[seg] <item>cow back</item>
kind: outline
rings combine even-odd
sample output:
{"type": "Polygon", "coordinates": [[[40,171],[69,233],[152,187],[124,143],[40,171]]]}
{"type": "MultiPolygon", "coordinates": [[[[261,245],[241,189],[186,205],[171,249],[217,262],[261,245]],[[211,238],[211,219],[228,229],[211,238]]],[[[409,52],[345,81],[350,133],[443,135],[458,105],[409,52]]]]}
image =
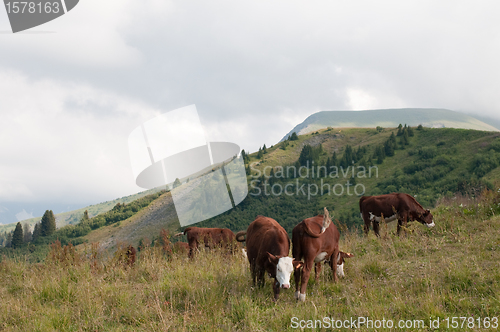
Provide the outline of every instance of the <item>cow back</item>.
{"type": "Polygon", "coordinates": [[[362,214],[365,211],[373,214],[379,217],[382,213],[386,217],[392,216],[396,213],[409,212],[407,213],[420,214],[426,211],[411,195],[400,193],[392,193],[378,196],[361,197],[360,202],[360,210],[362,214]]]}
{"type": "Polygon", "coordinates": [[[290,241],[284,228],[277,222],[271,218],[260,216],[250,224],[247,230],[246,242],[247,246],[247,255],[250,265],[254,263],[260,266],[265,266],[268,259],[267,251],[268,252],[276,256],[289,256],[290,241]]]}
{"type": "Polygon", "coordinates": [[[336,226],[332,222],[330,225],[320,237],[315,237],[308,235],[307,228],[315,233],[320,233],[323,223],[323,215],[320,215],[305,219],[295,226],[292,232],[292,243],[293,245],[292,250],[294,259],[299,260],[303,259],[307,260],[308,258],[315,257],[322,252],[326,252],[329,257],[338,246],[338,243],[340,238],[340,234],[336,226]]]}

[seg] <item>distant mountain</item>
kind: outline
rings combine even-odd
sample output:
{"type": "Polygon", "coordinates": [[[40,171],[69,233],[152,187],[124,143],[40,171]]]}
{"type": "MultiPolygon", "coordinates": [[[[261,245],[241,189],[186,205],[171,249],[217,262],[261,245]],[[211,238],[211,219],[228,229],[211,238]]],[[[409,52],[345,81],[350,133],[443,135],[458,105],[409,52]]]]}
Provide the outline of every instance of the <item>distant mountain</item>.
{"type": "Polygon", "coordinates": [[[348,127],[352,128],[359,127],[367,128],[384,127],[397,127],[400,123],[415,126],[421,125],[425,127],[438,128],[453,128],[472,129],[486,131],[500,131],[498,128],[481,121],[469,115],[445,109],[415,108],[405,108],[401,109],[384,109],[357,111],[323,111],[315,113],[310,116],[303,122],[299,124],[283,137],[282,141],[294,132],[300,135],[302,135],[328,127],[339,128],[343,128],[348,127]]]}

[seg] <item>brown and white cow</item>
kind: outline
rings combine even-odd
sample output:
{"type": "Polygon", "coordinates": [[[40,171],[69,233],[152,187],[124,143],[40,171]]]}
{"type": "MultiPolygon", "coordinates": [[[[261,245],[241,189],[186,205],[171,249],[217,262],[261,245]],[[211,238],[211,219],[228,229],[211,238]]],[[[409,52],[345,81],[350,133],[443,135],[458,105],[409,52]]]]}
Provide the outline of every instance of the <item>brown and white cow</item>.
{"type": "Polygon", "coordinates": [[[388,222],[398,219],[397,232],[399,236],[402,224],[406,226],[407,221],[412,221],[416,220],[430,228],[435,226],[431,212],[425,209],[410,195],[402,193],[392,193],[387,195],[361,197],[359,202],[361,215],[365,224],[364,227],[365,234],[368,234],[371,222],[373,225],[373,229],[376,235],[380,237],[379,230],[379,222],[383,219],[388,222]]]}
{"type": "Polygon", "coordinates": [[[254,286],[257,282],[260,287],[264,287],[265,281],[264,276],[266,271],[274,279],[273,288],[275,302],[280,292],[280,288],[286,289],[290,288],[290,276],[293,271],[301,266],[302,262],[294,260],[289,256],[290,241],[287,233],[283,227],[273,219],[259,215],[249,226],[246,231],[238,232],[235,239],[240,242],[245,241],[242,237],[246,234],[246,246],[247,256],[250,266],[254,286]]]}
{"type": "Polygon", "coordinates": [[[187,238],[189,246],[189,256],[191,259],[201,243],[204,243],[205,247],[212,249],[215,247],[223,247],[232,249],[234,242],[235,238],[235,234],[230,230],[226,228],[210,228],[188,227],[182,232],[174,236],[187,235],[187,238]]]}
{"type": "Polygon", "coordinates": [[[292,230],[292,241],[293,245],[292,252],[295,260],[303,260],[304,263],[302,269],[296,270],[294,274],[296,287],[295,298],[305,302],[307,285],[313,265],[315,266],[316,280],[319,278],[319,274],[321,270],[321,261],[328,261],[333,273],[335,283],[338,279],[337,274],[342,277],[344,276],[343,267],[344,259],[355,256],[349,253],[344,253],[339,250],[339,242],[340,234],[336,227],[331,221],[328,211],[325,206],[324,211],[324,215],[319,215],[302,221],[292,230]]]}

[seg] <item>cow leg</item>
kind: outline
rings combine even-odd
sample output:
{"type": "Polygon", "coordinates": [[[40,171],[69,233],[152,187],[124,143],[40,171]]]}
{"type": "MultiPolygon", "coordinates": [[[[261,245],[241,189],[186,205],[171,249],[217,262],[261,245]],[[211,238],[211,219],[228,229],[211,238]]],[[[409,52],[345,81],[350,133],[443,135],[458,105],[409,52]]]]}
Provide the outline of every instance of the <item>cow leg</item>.
{"type": "Polygon", "coordinates": [[[275,278],[273,284],[274,301],[277,301],[278,299],[279,294],[280,292],[280,288],[279,283],[275,278]]]}
{"type": "Polygon", "coordinates": [[[295,286],[296,290],[295,295],[295,299],[299,299],[300,292],[299,289],[300,285],[301,275],[302,268],[297,268],[299,269],[295,269],[294,274],[295,286]]]}
{"type": "Polygon", "coordinates": [[[398,236],[400,236],[400,233],[402,224],[402,220],[398,218],[397,233],[398,236]]]}
{"type": "Polygon", "coordinates": [[[306,290],[312,267],[311,264],[305,264],[301,272],[301,287],[299,297],[298,299],[301,301],[305,301],[306,297],[306,290]]]}
{"type": "Polygon", "coordinates": [[[257,274],[255,264],[251,264],[250,268],[251,270],[253,286],[255,287],[256,286],[256,282],[257,274]]]}
{"type": "Polygon", "coordinates": [[[368,215],[365,215],[365,213],[363,213],[362,216],[364,223],[364,231],[366,236],[368,236],[371,221],[368,215]]]}
{"type": "Polygon", "coordinates": [[[321,262],[317,262],[319,263],[316,263],[314,268],[315,270],[315,281],[318,281],[320,273],[321,273],[321,269],[322,267],[321,262]]]}
{"type": "Polygon", "coordinates": [[[335,284],[338,280],[337,271],[337,266],[339,253],[340,251],[338,247],[337,245],[337,247],[334,251],[331,257],[331,265],[335,284]]]}
{"type": "Polygon", "coordinates": [[[265,271],[266,270],[262,269],[258,271],[258,281],[259,287],[263,287],[265,284],[265,271]]]}
{"type": "Polygon", "coordinates": [[[379,231],[380,227],[379,228],[380,224],[380,223],[375,220],[373,220],[373,229],[377,237],[380,237],[379,231]]]}

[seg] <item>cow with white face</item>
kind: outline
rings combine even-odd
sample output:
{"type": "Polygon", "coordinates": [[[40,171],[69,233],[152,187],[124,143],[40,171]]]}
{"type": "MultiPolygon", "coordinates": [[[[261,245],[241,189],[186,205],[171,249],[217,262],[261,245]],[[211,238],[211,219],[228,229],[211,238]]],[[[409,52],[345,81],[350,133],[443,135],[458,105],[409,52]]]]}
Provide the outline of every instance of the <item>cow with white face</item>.
{"type": "Polygon", "coordinates": [[[240,242],[246,241],[247,247],[247,256],[249,261],[254,285],[257,284],[262,287],[265,283],[264,275],[267,271],[269,276],[275,279],[273,284],[274,300],[277,300],[281,288],[286,289],[290,289],[290,277],[293,271],[302,266],[302,262],[296,261],[288,255],[290,247],[290,241],[287,233],[282,226],[277,223],[274,219],[262,216],[258,216],[249,226],[246,232],[238,232],[235,239],[240,242]],[[242,238],[246,235],[246,239],[242,238]]]}

